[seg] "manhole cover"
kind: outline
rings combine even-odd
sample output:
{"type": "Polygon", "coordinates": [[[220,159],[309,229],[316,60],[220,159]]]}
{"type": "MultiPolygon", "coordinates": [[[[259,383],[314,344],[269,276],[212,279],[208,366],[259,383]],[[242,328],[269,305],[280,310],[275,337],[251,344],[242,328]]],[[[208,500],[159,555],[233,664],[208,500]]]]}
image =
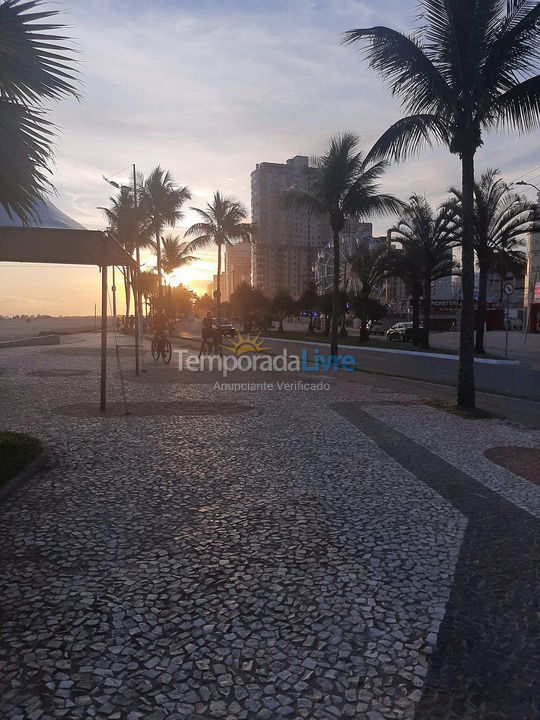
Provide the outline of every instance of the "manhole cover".
{"type": "MultiPolygon", "coordinates": [[[[240,414],[254,410],[251,406],[238,403],[185,401],[173,401],[163,402],[151,401],[149,402],[136,402],[127,404],[127,411],[130,416],[144,417],[155,416],[224,416],[240,414]]],[[[97,402],[65,405],[55,408],[56,414],[72,417],[126,417],[126,406],[120,402],[112,402],[107,405],[106,411],[100,412],[97,402]]]]}
{"type": "Polygon", "coordinates": [[[501,446],[486,450],[484,454],[487,459],[496,464],[503,467],[533,483],[540,485],[540,449],[514,446],[501,446]]]}
{"type": "Polygon", "coordinates": [[[26,374],[30,376],[43,377],[66,377],[81,376],[89,374],[89,370],[80,370],[58,369],[48,369],[50,370],[33,371],[26,374]]]}

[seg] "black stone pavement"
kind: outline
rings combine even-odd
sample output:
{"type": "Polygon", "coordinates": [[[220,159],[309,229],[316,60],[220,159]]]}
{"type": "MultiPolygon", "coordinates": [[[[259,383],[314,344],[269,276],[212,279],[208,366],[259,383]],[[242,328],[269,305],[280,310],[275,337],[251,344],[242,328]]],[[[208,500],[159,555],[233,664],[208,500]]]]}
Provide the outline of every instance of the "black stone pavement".
{"type": "Polygon", "coordinates": [[[431,487],[467,517],[468,525],[458,561],[445,617],[442,623],[422,699],[419,704],[415,720],[539,720],[540,714],[540,521],[410,439],[364,411],[360,403],[336,403],[333,408],[376,442],[379,447],[423,482],[431,487]]]}

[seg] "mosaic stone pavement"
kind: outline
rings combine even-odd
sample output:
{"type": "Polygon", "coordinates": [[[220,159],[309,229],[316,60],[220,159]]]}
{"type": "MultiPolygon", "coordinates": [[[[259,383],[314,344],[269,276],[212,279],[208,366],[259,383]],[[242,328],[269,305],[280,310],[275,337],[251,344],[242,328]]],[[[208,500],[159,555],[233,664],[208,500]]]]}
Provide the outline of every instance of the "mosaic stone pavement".
{"type": "MultiPolygon", "coordinates": [[[[517,510],[527,533],[536,533],[540,488],[496,465],[491,472],[483,451],[501,444],[540,447],[540,434],[499,421],[465,421],[417,403],[419,398],[366,388],[357,377],[324,378],[329,390],[223,391],[215,388],[216,374],[196,375],[147,362],[148,372],[135,380],[128,351],[120,353],[128,400],[138,412],[122,416],[122,389],[113,353],[109,354],[111,414],[102,418],[91,408],[98,395],[97,337],[89,335],[72,338],[66,348],[16,348],[0,351],[2,426],[42,437],[49,456],[49,465],[0,508],[0,717],[9,720],[48,720],[52,718],[136,720],[238,718],[247,720],[365,718],[369,720],[428,718],[537,718],[534,694],[534,656],[524,677],[507,664],[505,682],[521,697],[518,716],[501,706],[496,712],[474,696],[474,661],[461,668],[465,626],[454,608],[468,603],[461,576],[470,530],[482,516],[484,486],[496,513],[498,500],[517,510]],[[468,467],[479,499],[475,513],[446,491],[444,481],[466,483],[468,467]],[[450,662],[462,691],[458,705],[449,701],[436,671],[450,662]],[[435,485],[424,452],[445,461],[435,485]],[[371,423],[363,424],[335,404],[358,405],[371,423]],[[396,447],[409,448],[412,463],[382,440],[400,432],[396,447]],[[472,676],[472,688],[461,680],[460,670],[472,676]],[[415,453],[424,474],[415,471],[415,453]]],[[[509,651],[494,640],[490,662],[509,651]]],[[[528,628],[512,627],[517,648],[528,628]]],[[[509,580],[504,576],[493,592],[507,590],[509,580]]],[[[269,381],[261,372],[250,380],[269,381]]]]}

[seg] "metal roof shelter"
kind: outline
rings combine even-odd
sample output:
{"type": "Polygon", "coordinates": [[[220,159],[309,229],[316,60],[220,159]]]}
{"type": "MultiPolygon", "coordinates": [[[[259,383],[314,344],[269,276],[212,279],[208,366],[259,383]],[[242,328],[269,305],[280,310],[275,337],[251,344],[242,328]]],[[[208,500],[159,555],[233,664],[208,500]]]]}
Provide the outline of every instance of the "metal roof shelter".
{"type": "MultiPolygon", "coordinates": [[[[106,409],[107,335],[107,266],[130,267],[137,272],[137,265],[134,259],[106,232],[88,230],[55,207],[49,200],[36,200],[33,216],[25,222],[14,214],[11,218],[0,204],[0,262],[31,262],[57,264],[95,265],[101,267],[102,283],[101,379],[100,404],[101,411],[106,409]]],[[[138,361],[138,338],[136,333],[136,356],[138,361]]]]}

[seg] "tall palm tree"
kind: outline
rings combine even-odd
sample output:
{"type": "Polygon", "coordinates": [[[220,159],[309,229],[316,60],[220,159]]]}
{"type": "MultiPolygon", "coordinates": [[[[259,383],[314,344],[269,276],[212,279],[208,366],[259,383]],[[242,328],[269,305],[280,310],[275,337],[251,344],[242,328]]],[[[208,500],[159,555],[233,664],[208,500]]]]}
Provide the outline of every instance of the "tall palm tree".
{"type": "MultiPolygon", "coordinates": [[[[190,264],[199,258],[189,254],[188,243],[180,240],[179,236],[173,236],[171,234],[161,238],[161,262],[162,272],[167,276],[175,270],[190,264]]],[[[169,317],[171,317],[173,308],[172,305],[172,294],[171,285],[168,284],[167,296],[168,310],[169,317]]]]}
{"type": "Polygon", "coordinates": [[[309,169],[307,180],[307,190],[296,186],[284,192],[283,201],[285,207],[295,208],[309,213],[328,218],[333,240],[333,308],[331,326],[331,355],[338,356],[338,324],[340,316],[340,297],[339,293],[340,277],[340,234],[344,229],[348,218],[368,218],[381,213],[398,212],[401,206],[400,201],[393,196],[379,193],[378,179],[382,176],[388,165],[384,162],[369,164],[358,149],[360,139],[355,135],[347,132],[331,139],[325,154],[314,160],[315,167],[309,169]]]}
{"type": "Polygon", "coordinates": [[[389,251],[387,276],[392,277],[397,277],[402,280],[410,297],[412,312],[413,336],[414,340],[419,337],[420,320],[420,299],[422,295],[423,287],[423,278],[421,257],[419,248],[414,244],[408,243],[398,248],[393,248],[389,251]]]}
{"type": "Polygon", "coordinates": [[[360,284],[360,324],[359,343],[365,343],[370,339],[367,330],[367,324],[369,300],[374,288],[383,282],[388,269],[389,257],[387,244],[383,242],[363,240],[358,246],[351,257],[350,263],[352,272],[360,284]]]}
{"type": "Polygon", "coordinates": [[[155,245],[157,257],[158,293],[161,298],[162,292],[161,232],[165,226],[173,226],[182,219],[183,215],[181,208],[185,201],[191,199],[191,193],[187,185],[181,188],[176,186],[170,173],[164,170],[158,165],[145,180],[141,201],[141,205],[152,228],[155,239],[155,245]]]}
{"type": "Polygon", "coordinates": [[[181,241],[179,236],[174,236],[170,234],[161,238],[162,247],[161,258],[161,264],[163,273],[167,275],[171,273],[175,270],[190,264],[199,259],[199,258],[190,254],[189,243],[181,241]]]}
{"type": "Polygon", "coordinates": [[[451,204],[445,202],[435,213],[426,199],[417,195],[412,195],[396,227],[391,230],[393,239],[400,243],[405,252],[406,261],[413,260],[417,265],[414,274],[421,282],[423,301],[423,331],[421,335],[421,345],[425,348],[429,348],[429,330],[432,296],[432,283],[441,278],[450,276],[457,266],[452,257],[452,248],[456,246],[461,236],[460,222],[451,204]]]}
{"type": "MultiPolygon", "coordinates": [[[[474,247],[476,254],[479,272],[478,313],[476,328],[475,353],[484,353],[484,331],[487,303],[487,286],[489,273],[504,265],[515,267],[524,261],[524,254],[521,249],[523,235],[531,229],[530,216],[533,206],[526,198],[516,193],[510,192],[509,187],[500,176],[500,171],[496,169],[488,169],[481,177],[480,181],[474,185],[474,247]]],[[[454,195],[458,212],[462,215],[462,192],[456,188],[451,188],[450,192],[454,195]]]]}
{"type": "MultiPolygon", "coordinates": [[[[151,237],[152,229],[140,206],[135,207],[133,192],[131,188],[126,186],[119,186],[119,191],[116,197],[109,197],[110,204],[108,208],[104,207],[98,208],[103,211],[107,220],[110,233],[119,244],[131,255],[136,251],[151,246],[151,237]]],[[[130,309],[131,290],[134,279],[130,268],[126,268],[124,279],[126,303],[126,314],[129,315],[130,309]]]]}
{"type": "Polygon", "coordinates": [[[200,216],[201,222],[193,224],[185,233],[186,237],[196,236],[189,243],[187,247],[189,252],[215,244],[218,251],[217,273],[216,312],[219,335],[221,332],[221,278],[222,250],[224,246],[231,245],[240,240],[250,240],[253,230],[253,226],[245,221],[247,217],[247,211],[242,204],[233,198],[222,195],[220,191],[216,191],[211,203],[208,203],[205,209],[191,208],[200,216]]]}
{"type": "Polygon", "coordinates": [[[463,300],[457,401],[460,407],[475,407],[474,364],[474,164],[476,152],[481,147],[483,131],[504,127],[526,132],[540,123],[540,76],[531,76],[535,69],[538,52],[537,24],[540,17],[540,2],[527,0],[509,5],[503,0],[418,0],[423,25],[412,37],[385,27],[376,27],[352,30],[345,33],[345,44],[368,40],[367,55],[371,67],[387,80],[393,94],[399,96],[409,115],[402,118],[383,134],[370,153],[370,158],[392,157],[399,161],[433,141],[445,145],[460,158],[462,167],[463,233],[462,261],[463,300]]]}
{"type": "Polygon", "coordinates": [[[50,187],[46,167],[51,157],[51,145],[54,129],[43,108],[43,102],[72,95],[76,96],[73,51],[68,45],[66,37],[51,34],[51,30],[58,31],[63,25],[49,22],[58,15],[57,11],[41,10],[42,0],[1,0],[0,5],[0,202],[11,217],[13,212],[25,220],[31,217],[35,199],[50,187]]]}

